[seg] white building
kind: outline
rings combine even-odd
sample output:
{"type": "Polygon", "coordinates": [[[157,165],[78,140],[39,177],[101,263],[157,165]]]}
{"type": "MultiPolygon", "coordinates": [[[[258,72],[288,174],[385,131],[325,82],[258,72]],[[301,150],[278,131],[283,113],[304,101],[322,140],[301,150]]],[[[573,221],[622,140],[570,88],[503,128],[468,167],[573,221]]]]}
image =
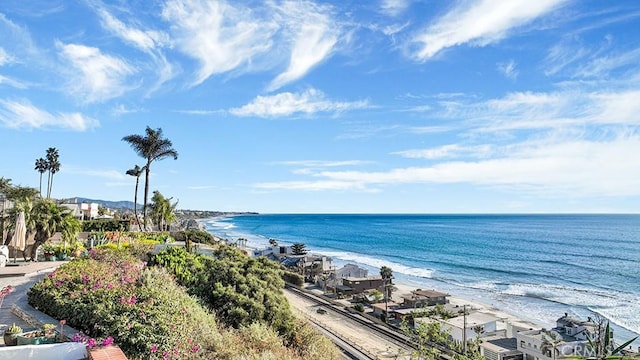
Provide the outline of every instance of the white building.
{"type": "Polygon", "coordinates": [[[98,210],[99,204],[95,203],[84,203],[70,202],[68,203],[63,203],[59,206],[64,207],[70,210],[73,216],[79,219],[84,220],[94,219],[98,217],[98,210]]]}
{"type": "Polygon", "coordinates": [[[555,360],[562,357],[573,356],[590,356],[590,350],[588,338],[596,341],[598,337],[598,325],[591,320],[583,321],[572,318],[566,314],[556,321],[556,327],[550,330],[543,329],[523,331],[516,334],[517,344],[518,348],[524,355],[524,360],[555,360]]]}
{"type": "Polygon", "coordinates": [[[480,312],[472,312],[464,316],[459,316],[445,320],[439,320],[442,330],[449,331],[452,339],[456,342],[462,343],[465,339],[468,341],[474,340],[478,337],[482,337],[496,334],[497,330],[497,323],[500,319],[492,315],[480,312]]]}

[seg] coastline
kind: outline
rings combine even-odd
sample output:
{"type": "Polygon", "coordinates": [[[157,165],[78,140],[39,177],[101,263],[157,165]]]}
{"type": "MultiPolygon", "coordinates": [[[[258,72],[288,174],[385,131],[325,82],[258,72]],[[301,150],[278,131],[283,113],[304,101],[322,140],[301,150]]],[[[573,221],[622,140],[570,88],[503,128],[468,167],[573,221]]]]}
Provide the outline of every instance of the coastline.
{"type": "MultiPolygon", "coordinates": [[[[607,318],[616,329],[616,340],[624,341],[639,334],[623,323],[616,323],[617,313],[626,309],[626,324],[637,325],[638,320],[627,311],[637,308],[631,292],[618,297],[618,292],[596,287],[592,293],[592,276],[584,283],[558,282],[556,274],[563,274],[562,269],[581,257],[577,250],[567,250],[565,260],[544,262],[545,255],[556,251],[542,251],[538,246],[525,261],[516,255],[506,259],[495,268],[469,267],[461,279],[450,276],[444,278],[439,270],[417,265],[415,259],[423,259],[430,249],[418,243],[407,248],[383,238],[390,233],[395,240],[404,228],[393,227],[387,232],[388,218],[376,215],[372,220],[362,216],[336,215],[317,216],[318,222],[311,215],[305,216],[272,215],[267,222],[250,219],[240,222],[241,227],[227,217],[203,219],[208,231],[231,241],[240,237],[248,239],[249,248],[262,248],[267,246],[268,233],[278,238],[283,245],[298,242],[307,243],[310,253],[330,256],[337,267],[351,262],[367,269],[374,276],[382,265],[391,267],[395,276],[394,281],[402,287],[393,298],[413,289],[432,289],[450,294],[451,303],[467,304],[511,321],[526,324],[526,328],[552,328],[565,312],[581,320],[598,313],[607,318]],[[398,256],[410,256],[413,263],[391,262],[375,255],[390,252],[398,256]],[[480,277],[474,282],[477,272],[497,269],[487,281],[480,277]],[[502,272],[504,261],[515,264],[515,270],[502,272]],[[348,248],[338,251],[341,239],[355,239],[345,244],[348,248]],[[328,221],[337,226],[330,231],[325,227],[328,221]],[[558,263],[562,266],[559,272],[552,271],[558,263]],[[260,232],[251,231],[255,227],[260,227],[260,232]],[[369,251],[371,246],[375,246],[375,251],[369,251]],[[544,266],[540,265],[541,253],[544,266]],[[548,283],[543,276],[549,276],[548,283]]],[[[446,236],[450,234],[440,229],[461,229],[455,234],[462,237],[453,238],[439,250],[450,250],[452,246],[463,247],[473,255],[479,255],[476,249],[482,248],[478,240],[487,238],[487,232],[500,240],[505,228],[517,231],[517,236],[506,237],[501,244],[507,244],[510,249],[527,249],[526,242],[533,243],[541,234],[535,230],[544,229],[544,239],[562,238],[561,242],[543,242],[547,248],[550,244],[567,246],[577,239],[580,244],[585,243],[579,236],[600,236],[609,240],[619,235],[602,233],[608,227],[593,223],[592,218],[567,221],[564,217],[546,216],[525,221],[520,219],[510,228],[511,218],[501,220],[498,226],[482,217],[465,217],[462,225],[459,218],[439,217],[428,219],[428,223],[437,225],[425,229],[446,236]]],[[[456,262],[461,254],[454,248],[447,262],[453,266],[468,264],[456,262]]],[[[413,224],[426,224],[411,217],[402,225],[414,230],[413,224]]],[[[500,260],[514,252],[508,252],[496,257],[493,252],[486,255],[490,258],[500,260]]],[[[626,222],[625,233],[636,234],[626,222]]],[[[439,244],[440,238],[429,237],[429,242],[439,244]]],[[[398,217],[393,217],[394,226],[398,217]]],[[[634,345],[640,345],[640,339],[634,345]]]]}

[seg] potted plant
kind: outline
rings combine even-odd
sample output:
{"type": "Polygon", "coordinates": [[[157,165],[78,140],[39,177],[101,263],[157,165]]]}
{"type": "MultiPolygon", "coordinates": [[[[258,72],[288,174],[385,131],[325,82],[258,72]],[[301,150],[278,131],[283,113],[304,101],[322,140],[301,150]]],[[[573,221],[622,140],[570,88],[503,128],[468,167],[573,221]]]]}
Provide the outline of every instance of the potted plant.
{"type": "Polygon", "coordinates": [[[6,329],[4,333],[4,342],[6,346],[13,346],[17,345],[17,335],[23,332],[22,328],[13,323],[13,324],[6,329]]]}
{"type": "Polygon", "coordinates": [[[22,333],[16,336],[17,345],[29,345],[50,344],[55,343],[57,339],[56,335],[56,325],[52,324],[45,324],[41,329],[33,331],[22,333]]]}
{"type": "Polygon", "coordinates": [[[48,242],[43,245],[43,253],[47,261],[54,261],[55,259],[55,246],[48,242]]]}
{"type": "Polygon", "coordinates": [[[60,244],[56,246],[55,247],[55,251],[54,249],[56,259],[59,260],[66,260],[68,255],[69,250],[68,249],[66,245],[67,244],[60,244]]]}

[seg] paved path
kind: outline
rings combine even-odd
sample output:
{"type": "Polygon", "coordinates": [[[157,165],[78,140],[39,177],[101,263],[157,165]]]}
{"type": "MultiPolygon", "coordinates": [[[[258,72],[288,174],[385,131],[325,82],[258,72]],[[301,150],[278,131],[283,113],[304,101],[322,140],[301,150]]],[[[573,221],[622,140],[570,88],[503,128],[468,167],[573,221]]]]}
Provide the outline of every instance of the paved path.
{"type": "MultiPolygon", "coordinates": [[[[6,296],[0,308],[0,334],[3,334],[5,329],[14,323],[23,328],[24,331],[33,330],[36,328],[33,322],[44,323],[53,323],[58,324],[56,320],[32,308],[27,302],[27,293],[33,284],[41,279],[56,268],[65,262],[60,261],[48,262],[23,262],[20,258],[15,266],[0,267],[0,289],[10,285],[14,287],[14,291],[6,296]],[[22,313],[22,317],[16,314],[18,311],[22,313]],[[26,321],[25,318],[30,320],[31,324],[26,321]]],[[[0,336],[0,346],[4,346],[4,340],[0,336]]]]}

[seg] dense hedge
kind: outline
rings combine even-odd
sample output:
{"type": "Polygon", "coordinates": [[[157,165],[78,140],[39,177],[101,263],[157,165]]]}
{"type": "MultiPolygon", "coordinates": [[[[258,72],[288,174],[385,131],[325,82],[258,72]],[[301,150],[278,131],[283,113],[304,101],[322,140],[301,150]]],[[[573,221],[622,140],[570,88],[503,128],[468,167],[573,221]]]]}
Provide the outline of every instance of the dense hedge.
{"type": "Polygon", "coordinates": [[[171,236],[177,241],[186,241],[187,237],[191,242],[195,243],[208,244],[217,244],[216,238],[210,233],[206,231],[195,229],[185,230],[181,231],[171,232],[171,236]]]}
{"type": "Polygon", "coordinates": [[[104,219],[99,220],[86,220],[82,222],[82,232],[90,232],[95,231],[99,232],[112,231],[130,231],[130,221],[128,220],[104,219]]]}

